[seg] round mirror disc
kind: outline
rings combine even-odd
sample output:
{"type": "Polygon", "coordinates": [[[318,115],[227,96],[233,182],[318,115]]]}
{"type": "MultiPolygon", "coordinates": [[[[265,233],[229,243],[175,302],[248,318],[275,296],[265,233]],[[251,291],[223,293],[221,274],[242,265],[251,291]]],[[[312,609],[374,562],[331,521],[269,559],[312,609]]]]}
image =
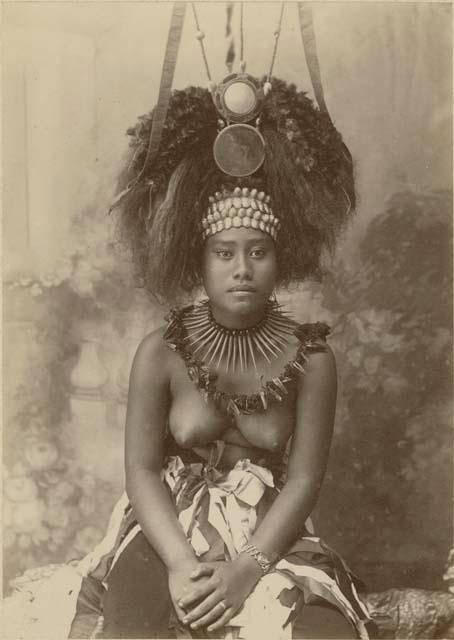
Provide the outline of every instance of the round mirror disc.
{"type": "Polygon", "coordinates": [[[218,135],[214,143],[213,151],[215,160],[220,169],[226,174],[237,177],[243,177],[254,173],[263,163],[265,156],[265,141],[259,131],[250,125],[240,124],[233,124],[223,129],[218,135]]]}

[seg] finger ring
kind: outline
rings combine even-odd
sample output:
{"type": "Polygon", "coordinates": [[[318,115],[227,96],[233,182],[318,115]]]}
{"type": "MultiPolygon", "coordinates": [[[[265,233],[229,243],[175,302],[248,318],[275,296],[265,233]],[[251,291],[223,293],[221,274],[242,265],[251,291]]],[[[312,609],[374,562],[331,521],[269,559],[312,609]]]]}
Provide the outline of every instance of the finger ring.
{"type": "Polygon", "coordinates": [[[223,609],[224,612],[227,608],[227,607],[224,601],[220,601],[219,604],[223,609]]]}

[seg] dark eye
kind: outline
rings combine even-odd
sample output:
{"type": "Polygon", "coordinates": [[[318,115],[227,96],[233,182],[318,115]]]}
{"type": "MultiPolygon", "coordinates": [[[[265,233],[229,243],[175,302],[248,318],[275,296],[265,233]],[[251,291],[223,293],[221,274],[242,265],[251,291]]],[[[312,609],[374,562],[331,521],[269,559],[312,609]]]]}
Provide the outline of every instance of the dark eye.
{"type": "Polygon", "coordinates": [[[264,248],[256,248],[251,251],[251,256],[257,258],[259,258],[264,257],[264,256],[266,252],[264,248]]]}
{"type": "Polygon", "coordinates": [[[232,256],[232,252],[226,249],[217,249],[215,252],[217,256],[218,256],[222,259],[228,259],[232,256]]]}

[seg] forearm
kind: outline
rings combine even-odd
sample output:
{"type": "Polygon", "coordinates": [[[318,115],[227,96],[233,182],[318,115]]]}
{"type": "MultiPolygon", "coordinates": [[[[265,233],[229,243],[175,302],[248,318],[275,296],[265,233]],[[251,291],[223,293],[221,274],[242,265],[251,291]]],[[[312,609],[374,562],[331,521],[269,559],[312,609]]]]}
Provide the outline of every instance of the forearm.
{"type": "Polygon", "coordinates": [[[337,380],[334,356],[329,348],[325,348],[322,352],[311,354],[306,370],[306,374],[298,379],[295,426],[288,464],[288,477],[287,482],[254,534],[251,541],[257,548],[270,557],[280,557],[297,539],[316,503],[327,465],[334,424],[337,388],[337,380]]]}
{"type": "Polygon", "coordinates": [[[187,563],[197,563],[195,554],[185,535],[182,527],[178,520],[176,511],[168,492],[161,479],[159,473],[142,468],[136,468],[126,473],[127,493],[136,516],[145,536],[169,570],[187,563]]]}
{"type": "MultiPolygon", "coordinates": [[[[249,541],[273,561],[277,559],[294,543],[301,531],[307,518],[311,512],[317,498],[319,484],[312,482],[295,479],[286,484],[275,500],[265,517],[249,541]]],[[[263,575],[262,570],[256,560],[247,553],[240,553],[233,562],[235,569],[241,577],[241,582],[246,591],[250,592],[263,575]]]]}
{"type": "Polygon", "coordinates": [[[251,538],[251,542],[266,555],[271,558],[280,557],[294,542],[300,533],[316,502],[319,488],[316,484],[298,479],[287,482],[277,497],[261,523],[251,538]]]}

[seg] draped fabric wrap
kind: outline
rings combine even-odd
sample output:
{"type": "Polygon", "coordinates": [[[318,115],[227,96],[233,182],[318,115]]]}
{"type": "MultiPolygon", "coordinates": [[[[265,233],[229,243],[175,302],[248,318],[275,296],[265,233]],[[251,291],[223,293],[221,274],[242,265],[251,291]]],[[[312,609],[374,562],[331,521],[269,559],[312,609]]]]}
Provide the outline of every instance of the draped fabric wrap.
{"type": "MultiPolygon", "coordinates": [[[[279,491],[273,472],[268,468],[245,459],[238,461],[232,469],[219,467],[216,442],[209,461],[189,462],[183,459],[195,460],[191,451],[169,456],[162,472],[162,479],[173,498],[181,525],[196,554],[201,561],[232,560],[248,541],[279,491]]],[[[305,604],[319,604],[323,602],[335,607],[351,622],[359,638],[368,639],[367,625],[370,621],[368,613],[356,590],[359,583],[343,560],[314,533],[309,519],[302,528],[300,537],[259,582],[242,607],[223,631],[223,638],[245,638],[260,637],[265,627],[270,637],[282,640],[292,638],[292,622],[305,604]]],[[[39,593],[37,589],[22,616],[24,622],[19,637],[36,638],[38,634],[48,638],[67,637],[76,615],[76,605],[84,576],[90,576],[108,589],[109,575],[122,554],[141,529],[124,494],[113,511],[106,536],[94,551],[77,564],[59,568],[39,593]],[[53,628],[54,616],[46,615],[46,602],[56,606],[53,594],[58,597],[60,611],[58,632],[53,628]]],[[[182,625],[172,613],[169,620],[169,634],[178,638],[191,638],[191,629],[182,625]]],[[[102,624],[102,602],[100,597],[97,615],[92,615],[90,632],[83,637],[94,637],[102,624]]],[[[23,596],[20,606],[28,605],[23,596]]]]}
{"type": "MultiPolygon", "coordinates": [[[[272,471],[247,459],[239,460],[232,469],[219,468],[211,462],[184,462],[181,456],[170,456],[161,476],[172,494],[181,525],[197,556],[206,561],[233,559],[248,541],[268,508],[279,492],[272,471]]],[[[341,558],[316,535],[309,519],[302,528],[301,536],[282,558],[276,563],[272,571],[262,578],[240,611],[232,619],[224,634],[224,638],[242,638],[259,637],[265,627],[272,637],[283,640],[292,638],[292,622],[303,604],[318,603],[322,600],[339,609],[352,624],[360,638],[369,638],[366,628],[369,616],[356,591],[357,580],[341,558]]],[[[112,523],[110,539],[116,539],[111,552],[102,557],[94,573],[108,585],[108,576],[123,551],[141,530],[128,504],[121,522],[112,523]]],[[[177,637],[192,637],[189,629],[181,625],[174,615],[169,623],[177,637]]]]}
{"type": "Polygon", "coordinates": [[[207,470],[203,464],[184,464],[180,457],[171,457],[164,473],[164,477],[174,496],[179,514],[179,520],[198,557],[209,552],[210,546],[203,532],[207,525],[214,528],[223,542],[229,559],[233,559],[247,543],[256,527],[257,521],[256,508],[267,488],[274,487],[273,477],[270,471],[247,460],[239,461],[232,470],[225,475],[213,468],[207,470]]]}
{"type": "MultiPolygon", "coordinates": [[[[164,471],[164,478],[174,497],[180,522],[197,555],[203,559],[233,559],[250,539],[262,514],[260,504],[271,502],[278,492],[270,469],[251,463],[248,459],[240,460],[231,470],[221,471],[207,464],[195,463],[185,464],[179,456],[171,456],[164,471]]],[[[309,604],[322,599],[341,610],[354,626],[360,638],[368,638],[365,624],[368,620],[368,614],[357,593],[355,586],[356,579],[343,560],[314,534],[312,524],[309,519],[303,528],[300,538],[275,565],[272,571],[261,580],[238,614],[232,618],[226,637],[244,638],[258,636],[266,628],[272,638],[291,638],[291,622],[304,603],[309,604]]],[[[182,637],[189,637],[187,630],[178,627],[178,621],[172,620],[182,637]]]]}

